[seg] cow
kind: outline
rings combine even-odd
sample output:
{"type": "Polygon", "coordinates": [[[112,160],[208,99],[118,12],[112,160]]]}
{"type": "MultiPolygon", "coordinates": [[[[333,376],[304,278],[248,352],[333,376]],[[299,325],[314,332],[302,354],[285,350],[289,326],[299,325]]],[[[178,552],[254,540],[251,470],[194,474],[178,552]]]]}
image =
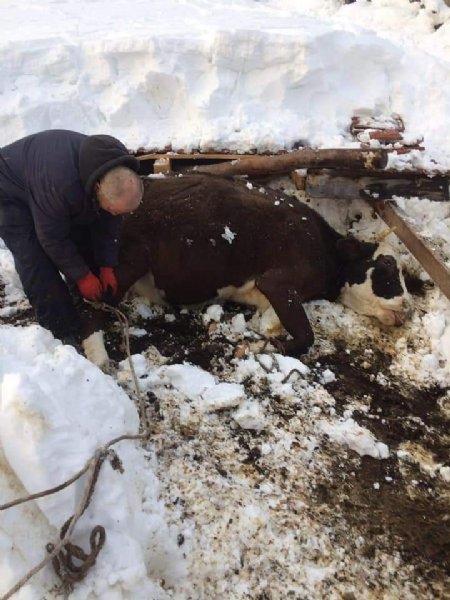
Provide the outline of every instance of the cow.
{"type": "MultiPolygon", "coordinates": [[[[119,299],[133,286],[155,303],[190,305],[220,298],[256,306],[261,312],[272,307],[284,328],[292,338],[282,342],[284,352],[295,355],[305,353],[315,340],[302,303],[316,299],[338,300],[361,314],[377,317],[384,325],[401,325],[409,308],[409,299],[401,271],[392,252],[384,252],[382,244],[361,241],[340,235],[315,211],[305,204],[279,191],[255,188],[252,184],[209,175],[192,174],[146,180],[143,202],[135,212],[125,217],[120,244],[119,263],[116,269],[119,299]]],[[[84,342],[85,350],[89,355],[91,344],[84,342]]]]}

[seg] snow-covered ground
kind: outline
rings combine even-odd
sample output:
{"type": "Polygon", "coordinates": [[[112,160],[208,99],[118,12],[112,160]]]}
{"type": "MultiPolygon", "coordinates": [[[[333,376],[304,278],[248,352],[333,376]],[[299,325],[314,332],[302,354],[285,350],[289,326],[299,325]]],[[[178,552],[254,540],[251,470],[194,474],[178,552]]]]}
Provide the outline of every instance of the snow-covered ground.
{"type": "MultiPolygon", "coordinates": [[[[336,489],[362,507],[400,489],[418,506],[425,498],[437,512],[448,491],[450,475],[445,456],[428,451],[424,439],[392,439],[393,424],[370,411],[389,397],[394,381],[421,389],[438,389],[437,413],[443,422],[450,417],[447,389],[450,384],[450,305],[438,290],[429,288],[423,297],[415,296],[413,316],[405,326],[392,332],[338,305],[315,301],[307,307],[318,341],[306,364],[278,355],[241,355],[242,341],[253,338],[260,322],[241,313],[226,319],[215,306],[198,319],[214,344],[217,338],[226,350],[207,370],[181,360],[174,365],[151,346],[133,357],[142,388],[150,402],[155,437],[144,447],[126,440],[116,447],[125,473],[104,464],[91,504],[76,529],[74,541],[86,548],[89,532],[96,523],[104,525],[108,537],[94,567],[69,596],[74,599],[160,599],[397,598],[444,598],[445,582],[418,570],[395,548],[373,542],[374,530],[361,529],[340,506],[331,510],[336,489]],[[325,357],[336,354],[336,340],[361,371],[370,371],[381,398],[357,389],[344,400],[334,390],[339,379],[325,357]],[[370,465],[375,478],[363,495],[348,489],[370,465]],[[390,364],[373,365],[381,352],[390,364]]],[[[315,147],[355,147],[348,128],[353,114],[365,110],[379,115],[402,114],[410,140],[423,136],[425,151],[391,159],[391,163],[450,170],[450,9],[443,0],[359,0],[347,6],[338,0],[146,0],[44,0],[30,5],[4,0],[0,5],[0,146],[29,133],[52,127],[116,135],[130,148],[267,150],[290,149],[298,140],[315,147]]],[[[41,328],[20,318],[27,306],[9,253],[0,240],[0,274],[5,290],[0,302],[0,492],[1,502],[56,485],[81,468],[95,447],[121,433],[137,433],[138,419],[127,362],[107,376],[41,328]]],[[[60,526],[72,514],[84,480],[51,497],[0,513],[0,593],[4,593],[44,555],[46,542],[57,540],[60,526]]],[[[399,204],[445,255],[450,255],[450,206],[421,199],[399,199],[399,204]]],[[[357,212],[363,215],[354,231],[365,238],[380,227],[360,202],[338,202],[317,207],[341,230],[357,212]]],[[[170,326],[196,315],[177,312],[162,315],[137,300],[129,309],[136,341],[161,318],[170,326]]],[[[49,566],[16,595],[24,600],[56,597],[57,576],[49,566]]],[[[427,276],[394,238],[406,270],[426,282],[427,276]]],[[[423,425],[426,414],[404,416],[402,427],[423,425]]]]}

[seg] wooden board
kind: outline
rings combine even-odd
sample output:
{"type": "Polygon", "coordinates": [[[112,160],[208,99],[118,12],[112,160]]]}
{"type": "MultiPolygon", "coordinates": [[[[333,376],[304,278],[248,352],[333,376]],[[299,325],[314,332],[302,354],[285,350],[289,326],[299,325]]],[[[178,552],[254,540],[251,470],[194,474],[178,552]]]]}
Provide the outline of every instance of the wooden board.
{"type": "Polygon", "coordinates": [[[308,170],[303,182],[297,178],[296,185],[305,190],[305,194],[312,198],[335,198],[350,199],[372,195],[381,200],[397,196],[427,198],[436,201],[449,201],[449,176],[441,175],[429,176],[413,172],[403,172],[381,171],[375,172],[327,170],[308,170]]]}

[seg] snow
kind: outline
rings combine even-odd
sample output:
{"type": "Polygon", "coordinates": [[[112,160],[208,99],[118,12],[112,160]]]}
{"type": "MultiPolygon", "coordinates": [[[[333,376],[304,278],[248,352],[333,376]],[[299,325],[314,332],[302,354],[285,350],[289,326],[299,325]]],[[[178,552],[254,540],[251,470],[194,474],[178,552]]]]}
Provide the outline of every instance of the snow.
{"type": "Polygon", "coordinates": [[[266,423],[263,410],[257,401],[248,400],[234,413],[233,417],[240,426],[244,429],[252,429],[257,431],[261,431],[265,427],[266,423]]]}
{"type": "MultiPolygon", "coordinates": [[[[45,0],[27,5],[5,0],[0,5],[2,36],[0,42],[0,146],[49,127],[116,135],[131,149],[278,151],[300,142],[315,147],[356,147],[348,131],[352,115],[366,111],[380,116],[401,113],[409,140],[424,137],[425,151],[390,156],[390,165],[400,168],[450,169],[450,54],[450,8],[441,0],[360,0],[347,6],[338,0],[156,0],[45,0]]],[[[281,598],[287,590],[279,573],[272,582],[265,579],[280,559],[298,597],[331,597],[328,583],[343,566],[356,577],[360,572],[305,507],[305,496],[282,498],[274,481],[246,487],[244,474],[219,486],[203,464],[189,458],[191,435],[203,436],[218,464],[226,465],[236,449],[225,443],[221,411],[229,411],[236,430],[272,436],[258,443],[262,459],[274,472],[295,468],[304,495],[311,474],[329,475],[320,461],[326,435],[344,461],[348,451],[382,460],[389,456],[389,448],[349,414],[339,418],[333,397],[323,386],[334,383],[334,372],[317,365],[317,380],[311,384],[312,370],[298,360],[277,354],[234,358],[222,380],[188,363],[168,365],[156,350],[131,357],[142,389],[173,410],[170,425],[185,436],[185,449],[160,451],[169,441],[157,438],[144,446],[125,440],[115,447],[125,472],[116,472],[106,460],[91,503],[75,531],[74,542],[86,547],[89,533],[96,523],[105,526],[108,538],[95,566],[70,596],[73,600],[106,600],[227,597],[260,597],[272,585],[281,598]],[[296,412],[285,430],[271,421],[268,399],[255,398],[244,382],[265,382],[282,404],[296,412]],[[307,540],[299,541],[289,521],[294,511],[300,515],[307,540]],[[285,502],[282,528],[273,509],[285,502]],[[185,519],[180,498],[192,512],[185,519]]],[[[13,326],[1,322],[27,306],[10,253],[0,240],[0,273],[9,305],[0,311],[0,495],[2,502],[56,485],[79,470],[97,447],[117,435],[138,432],[138,414],[132,398],[131,373],[125,360],[112,379],[37,325],[13,326]]],[[[323,349],[333,335],[344,335],[348,348],[364,348],[368,339],[392,357],[390,372],[417,385],[450,386],[450,305],[437,288],[419,302],[407,326],[390,333],[339,305],[317,300],[306,307],[323,349]]],[[[62,492],[0,513],[0,593],[5,593],[24,573],[42,559],[46,541],[57,540],[62,523],[72,514],[85,478],[62,492]]],[[[446,257],[450,254],[450,209],[447,203],[397,198],[399,205],[446,257]]],[[[374,235],[378,227],[360,201],[318,207],[340,231],[358,214],[363,216],[353,229],[361,237],[374,235]]],[[[54,598],[57,577],[46,567],[16,597],[20,599],[54,598]]],[[[204,325],[216,321],[225,335],[242,335],[251,324],[238,314],[230,325],[221,323],[223,308],[215,304],[204,311],[204,325]]],[[[419,462],[420,468],[448,482],[450,469],[408,446],[398,460],[419,462]]],[[[398,243],[404,266],[424,280],[429,278],[398,243]]],[[[145,319],[151,319],[161,311],[136,300],[132,308],[145,319]]],[[[393,558],[385,560],[378,577],[401,569],[393,558]]],[[[274,316],[267,312],[259,324],[269,330],[274,316]]],[[[231,245],[236,235],[226,226],[222,238],[231,245]]],[[[411,598],[402,588],[394,588],[392,594],[411,598]]],[[[144,330],[131,329],[132,336],[143,336],[144,330]]]]}
{"type": "Polygon", "coordinates": [[[376,440],[371,432],[357,424],[351,417],[331,424],[325,421],[319,421],[318,425],[321,430],[329,436],[331,440],[339,444],[347,446],[356,452],[361,456],[367,455],[379,459],[385,459],[389,457],[389,450],[386,444],[376,440]]]}
{"type": "Polygon", "coordinates": [[[203,316],[203,321],[205,325],[211,322],[211,321],[220,322],[223,312],[223,308],[217,304],[213,304],[207,308],[203,316]]]}
{"type": "Polygon", "coordinates": [[[232,232],[228,226],[225,226],[223,235],[222,233],[220,236],[230,244],[232,244],[233,241],[236,236],[236,233],[232,232]]]}
{"type": "MultiPolygon", "coordinates": [[[[24,328],[0,327],[1,384],[0,407],[0,436],[3,455],[2,483],[4,500],[9,497],[8,486],[16,490],[19,480],[28,493],[34,493],[57,485],[79,471],[99,446],[119,435],[137,433],[139,421],[135,405],[110,377],[104,375],[71,347],[62,345],[47,331],[36,325],[24,328]]],[[[165,594],[157,582],[158,577],[176,577],[183,569],[176,543],[176,536],[167,526],[164,506],[158,498],[158,482],[142,450],[132,441],[123,441],[116,448],[125,472],[115,471],[107,461],[100,472],[97,485],[102,494],[95,494],[80,522],[73,541],[85,547],[90,530],[98,523],[107,529],[107,543],[96,564],[96,574],[90,573],[77,592],[79,598],[95,593],[97,597],[110,597],[112,590],[119,597],[142,598],[164,598],[165,594]],[[168,554],[168,564],[160,564],[160,554],[168,554]]],[[[56,494],[37,500],[39,511],[37,518],[40,529],[53,528],[52,538],[75,510],[86,481],[83,475],[75,484],[56,494]]],[[[0,590],[5,591],[11,587],[24,567],[19,562],[27,541],[24,533],[31,525],[25,520],[16,522],[13,531],[14,547],[2,558],[0,590]]],[[[44,585],[54,585],[53,578],[48,575],[44,585]]],[[[32,598],[40,597],[39,589],[34,588],[32,598]]],[[[3,543],[9,543],[3,532],[3,543]]]]}

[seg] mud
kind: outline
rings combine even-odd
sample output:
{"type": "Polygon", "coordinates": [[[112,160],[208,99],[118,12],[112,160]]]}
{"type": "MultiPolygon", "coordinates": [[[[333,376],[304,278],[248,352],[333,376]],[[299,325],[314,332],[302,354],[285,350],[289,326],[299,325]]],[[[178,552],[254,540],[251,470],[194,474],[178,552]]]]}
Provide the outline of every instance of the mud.
{"type": "MultiPolygon", "coordinates": [[[[438,584],[444,582],[450,574],[450,520],[449,487],[432,474],[425,473],[414,463],[400,464],[395,454],[392,459],[380,461],[367,457],[351,459],[346,465],[335,463],[334,481],[324,481],[319,487],[318,499],[332,509],[341,511],[352,536],[362,535],[370,540],[363,548],[364,555],[370,557],[382,550],[386,552],[398,551],[405,561],[414,565],[415,576],[438,584]]],[[[388,444],[391,450],[398,450],[400,445],[410,442],[426,451],[435,463],[450,466],[450,424],[439,408],[438,400],[445,396],[446,391],[438,388],[417,389],[404,382],[392,380],[383,386],[371,379],[373,372],[385,371],[390,359],[378,353],[372,356],[370,370],[360,365],[365,362],[360,356],[342,351],[325,358],[323,364],[333,369],[338,378],[326,388],[337,399],[336,409],[343,411],[356,394],[371,398],[370,410],[366,412],[356,410],[353,415],[359,424],[368,426],[378,439],[388,444]]],[[[347,537],[348,531],[341,534],[347,537]]]]}

